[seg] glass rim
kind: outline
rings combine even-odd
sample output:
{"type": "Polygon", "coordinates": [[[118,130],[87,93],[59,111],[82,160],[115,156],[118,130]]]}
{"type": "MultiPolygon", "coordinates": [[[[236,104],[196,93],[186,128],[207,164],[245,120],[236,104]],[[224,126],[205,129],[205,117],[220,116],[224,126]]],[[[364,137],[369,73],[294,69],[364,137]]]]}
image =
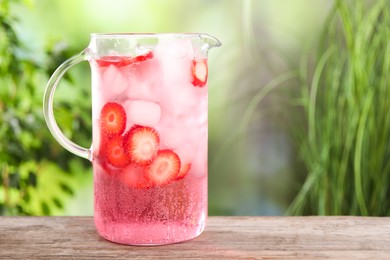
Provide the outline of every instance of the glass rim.
{"type": "Polygon", "coordinates": [[[206,33],[193,33],[185,32],[181,33],[179,32],[175,33],[171,32],[157,33],[150,33],[146,32],[142,33],[120,32],[116,33],[114,32],[110,32],[108,33],[92,33],[90,34],[92,38],[122,38],[131,37],[147,37],[145,38],[152,37],[194,37],[211,36],[206,33]]]}
{"type": "Polygon", "coordinates": [[[116,33],[91,33],[91,43],[99,41],[103,41],[112,39],[121,40],[146,40],[171,39],[184,39],[197,40],[207,44],[209,48],[221,46],[221,43],[217,38],[206,33],[202,33],[196,32],[192,33],[188,32],[180,32],[174,33],[170,32],[156,33],[141,33],[121,32],[116,33]]]}

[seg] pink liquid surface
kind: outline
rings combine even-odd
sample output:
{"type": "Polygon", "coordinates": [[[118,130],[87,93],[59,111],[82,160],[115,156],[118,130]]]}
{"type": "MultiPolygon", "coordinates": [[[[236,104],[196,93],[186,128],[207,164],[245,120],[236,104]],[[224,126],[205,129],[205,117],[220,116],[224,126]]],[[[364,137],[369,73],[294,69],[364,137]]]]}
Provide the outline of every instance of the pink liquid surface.
{"type": "Polygon", "coordinates": [[[190,41],[178,39],[170,42],[162,42],[153,49],[141,52],[138,56],[115,56],[103,57],[95,62],[91,62],[92,69],[93,101],[93,159],[95,203],[95,224],[100,235],[113,242],[137,245],[154,245],[174,243],[191,239],[197,236],[204,230],[207,217],[207,84],[199,86],[194,83],[193,67],[196,60],[206,61],[205,57],[196,57],[190,41]],[[124,167],[116,167],[110,164],[104,156],[106,144],[111,139],[103,134],[99,117],[103,106],[109,102],[115,102],[121,105],[126,113],[126,125],[123,135],[135,125],[151,127],[157,132],[160,140],[159,149],[167,149],[177,154],[182,165],[190,165],[190,169],[184,178],[172,181],[163,185],[141,185],[136,187],[126,182],[121,176],[143,176],[143,172],[148,166],[131,165],[124,167]]]}

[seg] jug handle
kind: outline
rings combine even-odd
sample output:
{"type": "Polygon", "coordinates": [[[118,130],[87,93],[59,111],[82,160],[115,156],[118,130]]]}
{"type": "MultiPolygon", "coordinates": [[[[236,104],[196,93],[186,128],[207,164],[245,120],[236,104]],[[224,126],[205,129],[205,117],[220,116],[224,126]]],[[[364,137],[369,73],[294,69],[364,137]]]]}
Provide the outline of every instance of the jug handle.
{"type": "Polygon", "coordinates": [[[46,88],[44,93],[43,104],[43,112],[46,123],[51,133],[58,143],[66,149],[72,153],[83,158],[90,160],[92,159],[91,150],[80,146],[76,144],[67,138],[62,132],[58,126],[54,116],[53,107],[53,100],[55,91],[57,86],[67,70],[73,66],[83,61],[87,60],[87,51],[85,50],[73,56],[60,65],[52,75],[47,83],[46,88]]]}

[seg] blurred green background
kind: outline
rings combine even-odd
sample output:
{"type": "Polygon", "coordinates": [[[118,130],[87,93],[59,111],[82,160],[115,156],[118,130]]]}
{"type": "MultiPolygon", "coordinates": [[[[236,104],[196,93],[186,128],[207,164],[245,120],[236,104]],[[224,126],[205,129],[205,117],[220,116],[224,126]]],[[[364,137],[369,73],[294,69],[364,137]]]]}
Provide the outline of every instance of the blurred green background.
{"type": "MultiPolygon", "coordinates": [[[[67,152],[55,142],[47,129],[42,116],[42,98],[46,82],[54,69],[66,59],[84,49],[89,44],[89,34],[96,32],[205,32],[218,38],[224,45],[209,52],[209,215],[262,215],[305,214],[390,215],[390,193],[388,185],[390,173],[390,119],[386,118],[390,100],[389,84],[387,78],[390,59],[388,39],[390,26],[388,1],[268,0],[246,0],[240,1],[210,0],[82,0],[0,0],[0,171],[0,215],[93,215],[93,178],[90,163],[67,152]]],[[[91,143],[90,74],[89,65],[85,62],[72,69],[57,90],[55,100],[55,113],[58,123],[68,137],[85,147],[91,143]]]]}

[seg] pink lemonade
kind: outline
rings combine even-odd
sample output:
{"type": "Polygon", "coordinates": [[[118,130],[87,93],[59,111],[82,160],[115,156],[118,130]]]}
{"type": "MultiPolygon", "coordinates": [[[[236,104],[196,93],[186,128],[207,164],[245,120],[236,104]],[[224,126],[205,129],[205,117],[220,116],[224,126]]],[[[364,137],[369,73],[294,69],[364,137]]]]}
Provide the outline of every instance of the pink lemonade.
{"type": "Polygon", "coordinates": [[[163,39],[156,45],[150,48],[140,48],[137,53],[101,56],[91,61],[93,93],[93,159],[95,199],[95,224],[100,235],[107,239],[118,243],[138,245],[153,245],[173,243],[191,239],[199,235],[205,227],[207,216],[207,104],[208,100],[207,77],[207,55],[197,52],[190,38],[163,39]]]}

